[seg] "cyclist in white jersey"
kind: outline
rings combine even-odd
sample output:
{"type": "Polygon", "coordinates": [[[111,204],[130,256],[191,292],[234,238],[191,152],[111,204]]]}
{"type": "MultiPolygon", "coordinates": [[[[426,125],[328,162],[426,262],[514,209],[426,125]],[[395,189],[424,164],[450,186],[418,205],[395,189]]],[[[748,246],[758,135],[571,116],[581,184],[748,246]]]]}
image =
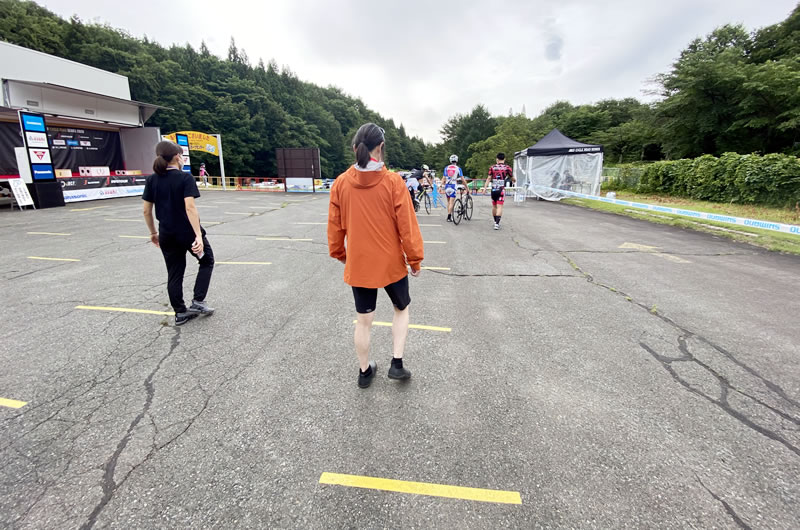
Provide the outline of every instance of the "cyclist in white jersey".
{"type": "Polygon", "coordinates": [[[461,168],[457,165],[458,157],[454,154],[450,156],[450,165],[446,166],[443,171],[443,182],[445,193],[447,199],[448,211],[447,221],[452,223],[452,214],[455,202],[457,186],[459,180],[463,183],[466,193],[469,194],[469,189],[461,168]]]}

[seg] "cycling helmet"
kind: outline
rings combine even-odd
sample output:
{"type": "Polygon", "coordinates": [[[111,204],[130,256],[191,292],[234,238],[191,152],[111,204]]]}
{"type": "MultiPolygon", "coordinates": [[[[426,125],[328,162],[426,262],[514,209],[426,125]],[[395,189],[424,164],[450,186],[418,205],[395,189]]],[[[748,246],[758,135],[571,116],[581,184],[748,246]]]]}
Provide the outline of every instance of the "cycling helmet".
{"type": "Polygon", "coordinates": [[[425,171],[429,171],[429,166],[425,164],[423,164],[422,169],[425,171]]]}
{"type": "Polygon", "coordinates": [[[452,163],[457,163],[458,161],[458,156],[454,154],[450,156],[449,161],[452,163]]]}

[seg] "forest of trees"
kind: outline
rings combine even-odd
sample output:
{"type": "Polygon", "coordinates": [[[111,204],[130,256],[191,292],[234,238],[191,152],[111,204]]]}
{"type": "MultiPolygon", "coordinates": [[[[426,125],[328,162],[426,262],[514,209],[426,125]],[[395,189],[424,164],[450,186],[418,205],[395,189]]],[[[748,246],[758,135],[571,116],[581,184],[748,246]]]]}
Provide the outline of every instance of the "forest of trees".
{"type": "MultiPolygon", "coordinates": [[[[349,144],[358,126],[371,120],[386,129],[389,164],[399,167],[412,167],[422,159],[426,147],[422,139],[409,137],[403,127],[367,108],[361,100],[332,87],[324,88],[300,80],[287,68],[280,69],[273,61],[266,64],[261,60],[253,67],[245,51],[238,48],[232,38],[226,60],[215,57],[203,44],[198,51],[188,45],[166,48],[145,38],[139,39],[111,27],[84,23],[74,17],[67,21],[32,2],[0,0],[0,40],[1,40],[128,76],[133,99],[165,106],[175,110],[157,112],[147,125],[162,127],[162,131],[195,130],[223,135],[226,171],[229,175],[250,176],[276,176],[275,149],[279,147],[320,147],[323,177],[334,177],[352,164],[353,156],[349,144]]],[[[191,159],[198,164],[204,160],[214,172],[217,158],[198,154],[191,159]]]]}
{"type": "MultiPolygon", "coordinates": [[[[705,37],[691,42],[668,71],[655,77],[653,90],[660,98],[654,103],[643,103],[634,98],[612,99],[577,106],[565,101],[554,102],[533,119],[521,114],[494,116],[482,105],[476,105],[469,113],[452,116],[441,128],[442,141],[432,145],[408,136],[403,127],[367,108],[361,100],[333,87],[324,88],[300,80],[287,68],[279,69],[275,62],[252,64],[245,51],[238,48],[232,38],[226,59],[212,55],[203,44],[198,51],[187,45],[166,47],[107,26],[87,24],[74,17],[67,21],[31,2],[0,0],[0,39],[128,76],[133,99],[172,107],[174,111],[159,111],[149,123],[166,131],[191,129],[223,134],[227,173],[242,176],[275,176],[275,148],[280,147],[319,146],[324,177],[333,177],[353,162],[349,143],[358,125],[371,120],[386,128],[389,165],[411,169],[425,163],[437,168],[446,164],[448,155],[456,152],[469,175],[483,174],[499,150],[510,154],[534,143],[554,127],[576,140],[604,144],[607,162],[620,163],[696,157],[706,154],[719,156],[726,152],[800,154],[800,5],[783,22],[749,32],[741,25],[723,25],[705,37]]],[[[214,163],[213,157],[196,157],[198,162],[214,163]]]]}

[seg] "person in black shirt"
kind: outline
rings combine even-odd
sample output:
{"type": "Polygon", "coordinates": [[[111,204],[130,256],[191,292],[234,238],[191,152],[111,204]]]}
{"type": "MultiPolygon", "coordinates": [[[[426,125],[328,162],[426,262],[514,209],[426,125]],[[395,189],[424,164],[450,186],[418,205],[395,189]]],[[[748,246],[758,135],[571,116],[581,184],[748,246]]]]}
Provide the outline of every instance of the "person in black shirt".
{"type": "Polygon", "coordinates": [[[143,208],[145,221],[150,231],[151,242],[162,251],[168,271],[168,292],[171,304],[175,312],[175,324],[179,326],[200,315],[211,315],[215,311],[205,302],[214,264],[213,252],[206,236],[206,232],[201,226],[195,201],[200,195],[194,177],[182,171],[183,159],[181,147],[170,141],[161,141],[156,146],[156,159],[153,166],[154,174],[148,177],[143,194],[143,208]],[[200,264],[195,283],[192,304],[187,309],[183,296],[183,279],[186,266],[186,251],[191,252],[200,264]],[[156,232],[153,216],[153,206],[160,226],[156,232]]]}

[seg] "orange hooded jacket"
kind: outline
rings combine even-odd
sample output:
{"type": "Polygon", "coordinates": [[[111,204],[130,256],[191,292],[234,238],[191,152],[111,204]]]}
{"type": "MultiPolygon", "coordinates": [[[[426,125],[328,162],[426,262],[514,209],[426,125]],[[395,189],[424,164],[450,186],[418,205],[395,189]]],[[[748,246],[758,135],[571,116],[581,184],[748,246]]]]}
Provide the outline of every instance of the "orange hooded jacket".
{"type": "Polygon", "coordinates": [[[335,180],[331,189],[328,219],[328,240],[330,257],[345,261],[344,281],[353,287],[382,288],[407,276],[407,264],[417,271],[425,255],[422,238],[410,195],[401,177],[382,166],[374,171],[362,171],[352,166],[335,180]]]}

